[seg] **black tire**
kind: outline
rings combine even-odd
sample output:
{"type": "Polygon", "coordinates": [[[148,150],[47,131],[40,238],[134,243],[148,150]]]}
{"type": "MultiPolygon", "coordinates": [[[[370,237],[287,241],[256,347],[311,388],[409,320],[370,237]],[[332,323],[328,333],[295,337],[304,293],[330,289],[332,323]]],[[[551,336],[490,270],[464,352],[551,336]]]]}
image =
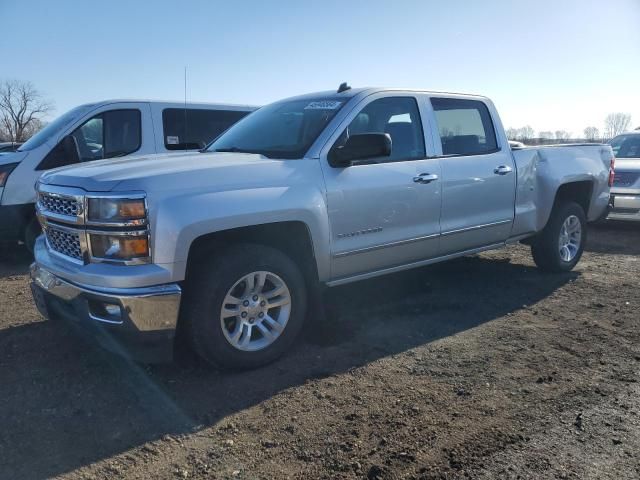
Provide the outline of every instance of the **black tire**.
{"type": "Polygon", "coordinates": [[[189,275],[187,281],[181,320],[185,322],[186,333],[196,353],[208,362],[216,366],[232,369],[247,369],[260,367],[274,361],[289,349],[298,336],[304,322],[306,311],[307,294],[304,278],[296,264],[287,256],[277,249],[257,244],[242,244],[219,250],[214,250],[211,255],[206,255],[189,275]],[[231,344],[226,338],[221,324],[220,313],[226,295],[236,282],[244,276],[257,271],[266,271],[274,273],[284,281],[291,295],[291,311],[285,327],[273,343],[258,351],[242,351],[231,344]]]}
{"type": "Polygon", "coordinates": [[[535,239],[531,245],[531,249],[534,261],[539,268],[545,271],[552,272],[567,272],[573,269],[580,259],[583,252],[587,237],[587,223],[584,211],[580,205],[574,202],[564,202],[556,204],[544,229],[535,239]],[[559,243],[562,227],[565,221],[572,216],[577,217],[580,223],[581,230],[581,234],[579,246],[575,255],[570,261],[565,261],[561,256],[559,247],[559,243]]]}
{"type": "Polygon", "coordinates": [[[24,243],[27,250],[33,255],[34,251],[35,242],[37,238],[42,232],[40,224],[36,218],[32,218],[28,225],[26,226],[25,230],[24,239],[24,243]]]}

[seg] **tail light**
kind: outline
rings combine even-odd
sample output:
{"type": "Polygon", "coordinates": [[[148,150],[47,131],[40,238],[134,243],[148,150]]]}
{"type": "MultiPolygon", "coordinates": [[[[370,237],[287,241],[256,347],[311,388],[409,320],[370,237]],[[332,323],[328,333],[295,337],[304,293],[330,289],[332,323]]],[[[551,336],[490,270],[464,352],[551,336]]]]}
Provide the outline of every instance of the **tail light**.
{"type": "Polygon", "coordinates": [[[612,187],[614,183],[615,173],[615,157],[612,157],[610,162],[609,175],[608,183],[609,187],[612,187]]]}

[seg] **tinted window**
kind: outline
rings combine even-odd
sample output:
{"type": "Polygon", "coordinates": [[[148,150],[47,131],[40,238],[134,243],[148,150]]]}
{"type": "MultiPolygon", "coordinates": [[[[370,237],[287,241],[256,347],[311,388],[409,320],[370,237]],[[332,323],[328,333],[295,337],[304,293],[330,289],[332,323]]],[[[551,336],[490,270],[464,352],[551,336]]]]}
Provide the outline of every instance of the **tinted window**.
{"type": "Polygon", "coordinates": [[[244,111],[233,111],[171,108],[163,110],[163,128],[165,149],[173,150],[201,149],[239,120],[249,113],[244,111]]]}
{"type": "MultiPolygon", "coordinates": [[[[103,112],[93,117],[74,130],[71,134],[76,141],[81,162],[124,156],[133,153],[139,149],[141,144],[141,115],[139,110],[131,109],[103,112]]],[[[69,165],[70,161],[63,152],[62,141],[43,159],[37,170],[48,169],[69,165]]]]}
{"type": "Polygon", "coordinates": [[[613,150],[614,154],[617,158],[640,158],[640,135],[633,134],[631,135],[621,135],[616,137],[609,142],[613,150]]]}
{"type": "Polygon", "coordinates": [[[432,98],[431,102],[434,109],[438,129],[442,144],[443,155],[471,155],[489,153],[497,150],[497,142],[494,127],[488,110],[485,104],[479,101],[459,99],[432,98]]]}
{"type": "Polygon", "coordinates": [[[236,124],[218,138],[208,147],[206,151],[222,151],[255,153],[263,155],[269,158],[290,159],[302,158],[325,127],[342,107],[348,99],[342,96],[282,101],[261,108],[236,124]]]}
{"type": "Polygon", "coordinates": [[[419,112],[416,100],[411,97],[389,97],[373,101],[362,109],[342,134],[336,145],[343,145],[350,135],[368,133],[387,133],[392,139],[392,150],[390,156],[379,159],[379,161],[388,162],[426,158],[423,132],[419,112]]]}

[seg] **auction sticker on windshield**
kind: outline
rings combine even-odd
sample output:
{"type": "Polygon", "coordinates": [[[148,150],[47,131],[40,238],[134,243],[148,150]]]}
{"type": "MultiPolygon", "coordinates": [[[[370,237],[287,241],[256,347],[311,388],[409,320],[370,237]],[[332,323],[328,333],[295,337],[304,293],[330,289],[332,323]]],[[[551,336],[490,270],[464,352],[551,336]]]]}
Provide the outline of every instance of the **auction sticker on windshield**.
{"type": "Polygon", "coordinates": [[[326,101],[315,101],[308,104],[304,109],[306,110],[310,109],[333,110],[339,108],[342,103],[343,102],[337,101],[324,100],[326,101]]]}

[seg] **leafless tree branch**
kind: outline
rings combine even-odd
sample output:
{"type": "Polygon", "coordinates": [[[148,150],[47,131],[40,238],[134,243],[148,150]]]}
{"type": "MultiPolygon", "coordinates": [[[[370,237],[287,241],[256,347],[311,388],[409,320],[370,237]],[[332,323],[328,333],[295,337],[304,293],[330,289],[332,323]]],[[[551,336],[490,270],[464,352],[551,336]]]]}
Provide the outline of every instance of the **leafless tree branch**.
{"type": "Polygon", "coordinates": [[[44,99],[31,82],[24,82],[16,80],[7,80],[0,83],[0,124],[4,133],[10,141],[19,142],[24,141],[42,125],[41,117],[53,109],[51,103],[44,99]]]}

